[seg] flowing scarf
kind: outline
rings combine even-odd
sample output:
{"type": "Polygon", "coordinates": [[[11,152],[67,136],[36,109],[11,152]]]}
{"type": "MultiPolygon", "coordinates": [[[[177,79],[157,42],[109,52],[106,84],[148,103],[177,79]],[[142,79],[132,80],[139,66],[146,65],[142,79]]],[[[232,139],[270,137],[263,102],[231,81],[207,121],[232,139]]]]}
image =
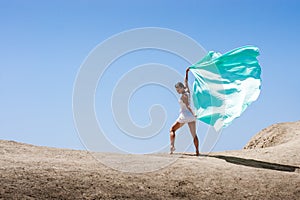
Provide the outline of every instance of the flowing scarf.
{"type": "Polygon", "coordinates": [[[193,85],[193,100],[196,111],[197,119],[214,127],[216,131],[218,131],[230,125],[234,119],[240,116],[251,103],[257,99],[260,93],[261,81],[261,69],[257,59],[259,52],[258,48],[254,46],[244,46],[233,50],[222,55],[218,53],[211,51],[201,60],[194,65],[190,66],[190,70],[195,77],[193,85]]]}

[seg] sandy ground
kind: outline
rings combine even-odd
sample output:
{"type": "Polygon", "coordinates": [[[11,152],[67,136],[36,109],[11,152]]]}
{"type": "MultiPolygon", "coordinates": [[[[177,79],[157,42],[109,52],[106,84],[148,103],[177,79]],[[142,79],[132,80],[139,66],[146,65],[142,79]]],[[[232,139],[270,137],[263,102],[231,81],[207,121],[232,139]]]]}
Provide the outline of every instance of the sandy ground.
{"type": "Polygon", "coordinates": [[[263,130],[251,139],[243,150],[237,151],[216,152],[211,154],[197,157],[190,154],[178,153],[174,155],[162,154],[140,155],[129,155],[100,153],[94,154],[89,152],[36,146],[9,141],[0,140],[0,199],[300,199],[300,122],[275,124],[263,130]],[[114,169],[102,164],[99,160],[104,160],[108,163],[113,163],[114,169]],[[156,166],[166,166],[160,169],[153,170],[156,166]],[[149,170],[153,172],[135,173],[149,170]],[[119,172],[118,168],[128,172],[119,172]]]}

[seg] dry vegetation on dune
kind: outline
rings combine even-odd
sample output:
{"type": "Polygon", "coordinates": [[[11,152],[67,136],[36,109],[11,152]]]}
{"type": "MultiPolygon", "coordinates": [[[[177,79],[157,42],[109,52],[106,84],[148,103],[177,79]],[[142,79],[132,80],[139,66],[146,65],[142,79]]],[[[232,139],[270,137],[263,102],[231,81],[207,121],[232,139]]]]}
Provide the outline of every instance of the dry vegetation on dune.
{"type": "Polygon", "coordinates": [[[137,172],[143,166],[139,164],[138,160],[142,159],[146,162],[154,165],[160,161],[164,161],[176,157],[176,161],[164,168],[151,172],[143,173],[121,172],[110,168],[102,164],[89,152],[36,146],[9,141],[0,141],[0,199],[300,199],[300,175],[299,171],[300,163],[300,122],[276,124],[261,131],[240,151],[229,151],[204,155],[198,157],[181,153],[173,155],[163,154],[156,154],[140,156],[134,155],[123,155],[102,153],[100,157],[104,159],[119,158],[119,165],[123,162],[137,163],[136,168],[137,172]]]}

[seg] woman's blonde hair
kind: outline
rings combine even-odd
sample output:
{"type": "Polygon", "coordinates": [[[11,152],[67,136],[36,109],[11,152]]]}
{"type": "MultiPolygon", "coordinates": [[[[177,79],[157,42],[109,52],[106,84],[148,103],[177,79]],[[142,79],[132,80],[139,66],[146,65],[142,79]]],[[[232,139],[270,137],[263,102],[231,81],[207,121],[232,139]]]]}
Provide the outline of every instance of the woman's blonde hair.
{"type": "Polygon", "coordinates": [[[185,90],[185,87],[183,83],[181,82],[179,82],[175,84],[175,88],[180,87],[180,88],[184,88],[185,90]]]}

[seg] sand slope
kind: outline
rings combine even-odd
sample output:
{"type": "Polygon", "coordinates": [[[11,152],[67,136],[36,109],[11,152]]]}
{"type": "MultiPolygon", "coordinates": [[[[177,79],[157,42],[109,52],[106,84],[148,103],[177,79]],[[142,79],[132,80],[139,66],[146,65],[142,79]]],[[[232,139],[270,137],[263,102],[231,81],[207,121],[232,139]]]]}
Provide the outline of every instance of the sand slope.
{"type": "Polygon", "coordinates": [[[102,164],[90,152],[72,150],[41,147],[9,141],[0,140],[0,199],[7,199],[300,199],[300,175],[299,171],[300,163],[299,138],[300,122],[293,122],[274,125],[261,131],[246,145],[244,150],[236,151],[228,151],[195,157],[190,154],[178,153],[172,156],[167,154],[139,155],[125,155],[102,153],[98,153],[99,158],[107,160],[118,158],[119,164],[124,166],[128,163],[136,163],[135,167],[138,172],[142,166],[141,161],[153,164],[176,158],[175,162],[162,169],[146,173],[125,173],[110,168],[102,164]]]}
{"type": "Polygon", "coordinates": [[[243,151],[234,151],[224,152],[221,154],[228,155],[237,155],[243,157],[251,158],[265,161],[278,163],[292,165],[300,166],[300,121],[292,122],[275,124],[268,127],[264,129],[254,136],[245,146],[243,151]]]}

